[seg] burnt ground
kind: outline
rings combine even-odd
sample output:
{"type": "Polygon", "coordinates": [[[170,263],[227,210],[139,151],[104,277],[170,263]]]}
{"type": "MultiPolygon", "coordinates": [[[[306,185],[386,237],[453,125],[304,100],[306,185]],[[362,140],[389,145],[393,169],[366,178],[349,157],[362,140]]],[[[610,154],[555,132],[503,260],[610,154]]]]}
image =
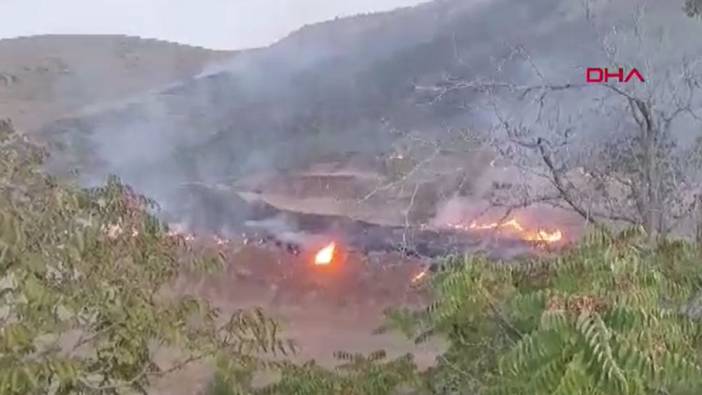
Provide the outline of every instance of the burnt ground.
{"type": "MultiPolygon", "coordinates": [[[[426,267],[423,262],[394,253],[375,254],[372,258],[347,250],[343,245],[339,246],[333,263],[328,266],[316,266],[312,263],[314,251],[303,251],[298,256],[272,246],[231,242],[225,249],[229,262],[225,271],[211,276],[193,275],[180,279],[174,288],[179,293],[192,293],[203,296],[226,312],[248,307],[263,307],[268,314],[280,319],[284,328],[283,335],[294,339],[301,350],[295,359],[301,361],[313,359],[329,367],[336,365],[332,353],[339,351],[369,353],[383,348],[391,357],[411,352],[415,354],[417,363],[423,367],[430,366],[443,347],[437,342],[418,345],[400,335],[391,333],[379,335],[372,333],[383,323],[383,310],[391,306],[421,306],[425,298],[425,291],[411,280],[426,267]]],[[[176,375],[162,379],[156,386],[154,394],[196,394],[206,385],[212,374],[212,368],[205,363],[193,365],[176,375]]]]}
{"type": "MultiPolygon", "coordinates": [[[[293,338],[301,348],[297,361],[314,359],[328,367],[335,366],[334,351],[369,353],[383,348],[392,357],[412,352],[421,367],[429,367],[444,348],[439,341],[418,346],[398,333],[378,335],[373,333],[383,322],[383,311],[388,307],[408,306],[421,307],[427,299],[426,291],[412,282],[416,275],[424,271],[434,260],[452,253],[483,253],[500,259],[535,251],[533,243],[497,236],[490,232],[480,234],[453,229],[373,223],[356,218],[350,210],[323,210],[308,195],[312,194],[310,186],[294,193],[287,191],[274,205],[257,194],[254,199],[240,199],[229,190],[216,192],[208,188],[198,188],[196,204],[210,209],[194,215],[203,222],[199,224],[205,233],[208,225],[216,224],[210,229],[216,229],[223,225],[221,221],[241,220],[242,212],[256,223],[244,240],[237,238],[222,246],[229,260],[225,272],[210,276],[192,275],[181,278],[174,288],[179,294],[192,293],[205,297],[225,312],[232,312],[238,308],[261,307],[284,324],[284,335],[293,338]],[[313,264],[313,255],[332,240],[339,245],[333,264],[321,267],[313,264]],[[206,218],[210,211],[217,221],[206,218]]],[[[189,367],[185,372],[161,380],[157,386],[158,394],[193,394],[206,385],[212,374],[212,368],[204,363],[189,367]]],[[[294,185],[294,177],[271,184],[279,187],[286,181],[294,185]]],[[[373,207],[378,218],[384,213],[382,207],[373,207]]],[[[318,195],[329,194],[325,183],[318,195]]]]}

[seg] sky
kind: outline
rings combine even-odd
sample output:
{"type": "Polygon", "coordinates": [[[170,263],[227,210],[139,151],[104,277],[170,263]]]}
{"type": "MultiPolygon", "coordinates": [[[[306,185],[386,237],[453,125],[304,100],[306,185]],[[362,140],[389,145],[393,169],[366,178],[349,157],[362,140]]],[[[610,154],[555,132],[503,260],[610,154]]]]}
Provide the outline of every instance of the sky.
{"type": "Polygon", "coordinates": [[[421,3],[427,0],[0,0],[0,13],[3,17],[0,26],[0,39],[41,34],[123,34],[172,41],[215,49],[241,49],[268,45],[306,24],[366,12],[387,10],[421,3]]]}

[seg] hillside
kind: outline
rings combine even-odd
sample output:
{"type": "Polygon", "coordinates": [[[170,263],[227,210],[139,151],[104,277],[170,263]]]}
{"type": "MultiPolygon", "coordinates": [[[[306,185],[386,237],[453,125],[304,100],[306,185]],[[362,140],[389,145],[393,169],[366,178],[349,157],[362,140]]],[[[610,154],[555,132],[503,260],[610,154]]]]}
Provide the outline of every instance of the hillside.
{"type": "Polygon", "coordinates": [[[664,241],[656,248],[647,247],[644,234],[631,230],[615,237],[603,232],[595,233],[579,246],[556,257],[504,262],[469,255],[451,258],[415,274],[406,258],[401,266],[383,256],[383,265],[371,264],[354,254],[332,252],[330,266],[313,265],[302,256],[292,258],[258,246],[192,238],[172,232],[144,212],[146,201],[113,179],[104,187],[86,191],[56,184],[38,171],[42,153],[4,122],[0,122],[0,260],[2,291],[0,394],[7,395],[58,393],[168,394],[437,395],[489,392],[515,394],[693,394],[702,392],[699,307],[700,245],[664,241]],[[227,264],[227,271],[208,272],[198,271],[218,262],[227,264]],[[385,324],[379,329],[381,311],[386,312],[385,324]]]}
{"type": "Polygon", "coordinates": [[[172,82],[190,77],[200,72],[206,64],[228,58],[232,54],[225,52],[219,52],[162,41],[123,36],[36,36],[0,40],[0,117],[10,117],[21,130],[33,131],[60,117],[66,116],[90,104],[113,101],[161,87],[172,82]]]}
{"type": "MultiPolygon", "coordinates": [[[[39,116],[18,119],[33,135],[16,133],[10,123],[0,119],[0,324],[0,395],[37,393],[272,394],[280,395],[623,394],[702,394],[702,291],[702,127],[702,44],[702,22],[686,17],[679,0],[669,2],[637,0],[438,0],[424,5],[309,25],[269,47],[231,54],[184,48],[136,67],[140,78],[132,77],[124,61],[75,59],[73,72],[65,63],[40,63],[51,48],[36,49],[38,69],[20,67],[0,78],[11,102],[24,103],[39,116]],[[647,85],[584,85],[583,68],[623,64],[643,70],[647,85]],[[201,54],[199,67],[177,68],[180,50],[201,54]],[[671,231],[685,222],[696,227],[697,243],[671,231]],[[477,79],[481,89],[460,89],[451,84],[477,79]],[[50,156],[32,143],[37,138],[48,144],[50,156]],[[648,3],[645,13],[634,5],[648,3]]],[[[136,46],[170,46],[136,39],[136,46]]],[[[115,48],[94,48],[95,53],[113,53],[115,48]]]]}
{"type": "MultiPolygon", "coordinates": [[[[540,65],[556,82],[582,78],[581,67],[606,62],[590,23],[585,19],[580,2],[547,0],[525,2],[444,0],[385,13],[364,15],[307,26],[268,48],[243,52],[217,70],[126,103],[86,115],[62,119],[42,129],[42,135],[56,144],[66,155],[55,155],[55,169],[81,169],[85,182],[94,183],[112,172],[167,206],[178,206],[182,185],[190,182],[223,183],[260,173],[301,171],[320,162],[356,160],[382,164],[375,172],[388,173],[388,159],[407,141],[429,141],[422,149],[431,151],[432,140],[445,148],[442,156],[471,157],[470,148],[459,132],[464,128],[484,128],[491,117],[483,111],[467,111],[474,99],[473,93],[455,92],[430,105],[426,93],[417,87],[440,85],[447,77],[468,79],[495,76],[496,61],[517,47],[527,48],[532,61],[540,65]]],[[[671,39],[680,42],[701,30],[702,25],[686,17],[677,2],[652,4],[648,12],[654,23],[664,25],[671,39]]],[[[593,2],[605,17],[597,22],[602,26],[629,21],[633,0],[622,2],[593,2]]],[[[453,166],[461,174],[470,174],[465,190],[479,189],[488,161],[479,161],[475,167],[453,166]]],[[[525,81],[529,64],[520,60],[503,71],[513,81],[525,81]]],[[[430,172],[424,178],[437,180],[438,176],[430,172]]],[[[433,196],[428,205],[434,205],[441,196],[433,196]]],[[[406,202],[412,192],[403,191],[406,202]]],[[[455,181],[449,174],[447,184],[455,181]]]]}

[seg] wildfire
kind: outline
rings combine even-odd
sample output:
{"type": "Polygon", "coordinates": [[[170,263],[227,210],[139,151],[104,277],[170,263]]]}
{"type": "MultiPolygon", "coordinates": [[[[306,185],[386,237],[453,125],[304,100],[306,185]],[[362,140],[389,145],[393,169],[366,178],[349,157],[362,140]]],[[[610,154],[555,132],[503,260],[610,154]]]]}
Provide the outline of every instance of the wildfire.
{"type": "Polygon", "coordinates": [[[485,224],[480,224],[474,221],[468,226],[462,225],[452,225],[452,227],[467,230],[502,230],[516,234],[522,239],[528,241],[533,241],[551,243],[555,243],[561,241],[563,238],[563,234],[561,230],[548,231],[543,229],[539,229],[535,231],[527,229],[516,219],[513,218],[507,221],[496,222],[485,224]]]}
{"type": "Polygon", "coordinates": [[[563,235],[561,231],[557,230],[550,232],[543,230],[539,230],[533,235],[529,235],[529,238],[526,238],[526,240],[535,241],[541,241],[549,243],[555,243],[560,241],[563,239],[563,235]]]}
{"type": "Polygon", "coordinates": [[[418,283],[427,276],[428,272],[428,269],[425,269],[416,275],[412,278],[411,283],[414,284],[418,283]]]}
{"type": "Polygon", "coordinates": [[[323,266],[331,264],[335,254],[336,248],[336,244],[333,242],[318,251],[315,257],[314,263],[317,265],[323,266]]]}

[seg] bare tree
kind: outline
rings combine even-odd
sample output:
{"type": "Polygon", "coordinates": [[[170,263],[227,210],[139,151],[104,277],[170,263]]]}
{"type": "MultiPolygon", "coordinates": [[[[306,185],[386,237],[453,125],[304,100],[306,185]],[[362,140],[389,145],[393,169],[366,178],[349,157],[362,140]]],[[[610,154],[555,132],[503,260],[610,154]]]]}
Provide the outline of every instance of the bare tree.
{"type": "Polygon", "coordinates": [[[480,99],[469,110],[478,113],[490,112],[490,129],[482,135],[499,157],[523,173],[519,181],[494,189],[490,195],[493,205],[505,207],[523,206],[539,202],[573,211],[590,223],[605,227],[623,223],[642,227],[652,240],[675,231],[695,232],[693,227],[681,225],[693,216],[698,206],[700,164],[699,137],[702,133],[702,100],[698,97],[702,78],[702,50],[677,51],[679,45],[667,41],[664,32],[649,24],[644,7],[637,9],[627,29],[609,27],[605,34],[595,18],[593,8],[588,6],[585,13],[601,46],[602,59],[610,70],[622,69],[626,72],[635,68],[645,76],[645,82],[587,84],[585,80],[585,69],[578,69],[578,80],[555,82],[556,77],[543,71],[525,47],[515,47],[508,58],[496,66],[501,70],[509,62],[517,62],[530,70],[530,81],[512,81],[506,78],[448,79],[440,85],[429,87],[436,102],[449,95],[468,91],[479,94],[480,99]]]}
{"type": "Polygon", "coordinates": [[[702,0],[686,0],[684,4],[684,10],[688,16],[693,17],[698,17],[702,16],[702,0]]]}

